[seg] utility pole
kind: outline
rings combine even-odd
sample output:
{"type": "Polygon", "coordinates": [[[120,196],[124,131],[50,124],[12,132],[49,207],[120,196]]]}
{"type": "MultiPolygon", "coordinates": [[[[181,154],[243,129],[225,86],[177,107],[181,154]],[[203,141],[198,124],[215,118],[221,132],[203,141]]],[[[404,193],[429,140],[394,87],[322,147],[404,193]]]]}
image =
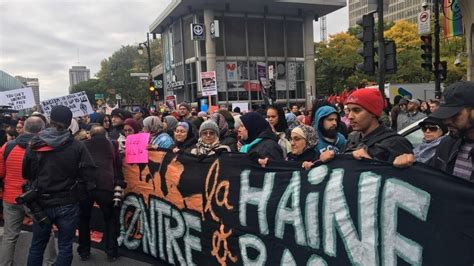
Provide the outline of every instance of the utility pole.
{"type": "Polygon", "coordinates": [[[383,0],[377,0],[378,26],[378,65],[379,79],[378,81],[379,85],[379,89],[385,101],[384,87],[385,89],[385,53],[384,30],[383,7],[384,5],[383,0]]]}
{"type": "Polygon", "coordinates": [[[440,68],[440,38],[439,11],[439,0],[434,0],[434,28],[435,50],[434,68],[435,80],[435,98],[440,100],[441,96],[440,75],[439,66],[440,68]]]}

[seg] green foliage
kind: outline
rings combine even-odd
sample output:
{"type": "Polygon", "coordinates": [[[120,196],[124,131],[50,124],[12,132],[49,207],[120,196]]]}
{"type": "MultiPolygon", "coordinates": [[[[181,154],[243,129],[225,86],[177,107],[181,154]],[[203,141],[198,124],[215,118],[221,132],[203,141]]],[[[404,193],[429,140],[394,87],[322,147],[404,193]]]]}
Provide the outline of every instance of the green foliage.
{"type": "Polygon", "coordinates": [[[100,79],[90,79],[89,80],[81,82],[75,85],[71,88],[71,93],[76,93],[78,92],[85,91],[88,97],[91,104],[94,104],[95,100],[95,94],[104,94],[106,89],[106,88],[100,79]]]}

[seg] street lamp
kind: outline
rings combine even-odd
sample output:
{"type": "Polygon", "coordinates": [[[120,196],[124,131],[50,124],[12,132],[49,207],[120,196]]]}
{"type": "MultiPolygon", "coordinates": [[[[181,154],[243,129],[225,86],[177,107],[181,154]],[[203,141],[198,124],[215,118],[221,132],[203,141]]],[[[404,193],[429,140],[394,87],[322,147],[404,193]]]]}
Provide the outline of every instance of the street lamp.
{"type": "Polygon", "coordinates": [[[142,55],[144,51],[143,52],[144,48],[142,47],[145,47],[147,51],[148,63],[149,72],[148,70],[150,82],[152,79],[151,74],[152,70],[151,61],[150,42],[149,37],[149,33],[147,33],[147,40],[144,42],[138,44],[138,48],[137,50],[140,56],[141,55],[142,55]]]}

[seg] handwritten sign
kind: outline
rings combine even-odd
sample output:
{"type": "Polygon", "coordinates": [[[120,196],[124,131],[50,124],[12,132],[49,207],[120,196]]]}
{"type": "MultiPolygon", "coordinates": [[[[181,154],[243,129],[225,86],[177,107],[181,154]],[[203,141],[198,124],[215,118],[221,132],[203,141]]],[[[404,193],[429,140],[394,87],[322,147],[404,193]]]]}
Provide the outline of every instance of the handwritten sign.
{"type": "Polygon", "coordinates": [[[62,105],[66,106],[70,109],[73,114],[73,117],[78,117],[87,115],[94,112],[91,106],[88,98],[85,92],[84,91],[76,93],[60,97],[49,99],[41,102],[41,105],[45,114],[49,116],[51,112],[53,106],[62,105]]]}
{"type": "Polygon", "coordinates": [[[216,73],[215,71],[210,71],[208,72],[202,72],[200,73],[202,88],[202,96],[208,96],[217,95],[216,73]]]}
{"type": "Polygon", "coordinates": [[[139,133],[137,134],[133,134],[128,136],[126,140],[125,147],[125,159],[126,163],[148,163],[148,155],[147,146],[149,141],[150,135],[149,133],[139,133]]]}
{"type": "Polygon", "coordinates": [[[26,87],[28,88],[24,88],[0,92],[0,105],[9,106],[11,106],[13,110],[20,110],[34,107],[35,106],[35,102],[33,92],[31,87],[26,87]]]}

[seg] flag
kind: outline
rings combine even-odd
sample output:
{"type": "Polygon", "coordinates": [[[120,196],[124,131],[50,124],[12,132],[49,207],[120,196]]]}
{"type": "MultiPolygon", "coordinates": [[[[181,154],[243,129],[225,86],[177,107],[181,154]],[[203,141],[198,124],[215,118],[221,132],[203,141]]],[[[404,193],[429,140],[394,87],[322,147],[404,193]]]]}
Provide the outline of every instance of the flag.
{"type": "Polygon", "coordinates": [[[443,0],[443,9],[444,19],[443,23],[444,33],[444,38],[449,38],[455,36],[462,35],[463,33],[462,17],[461,10],[459,5],[458,0],[443,0]]]}

